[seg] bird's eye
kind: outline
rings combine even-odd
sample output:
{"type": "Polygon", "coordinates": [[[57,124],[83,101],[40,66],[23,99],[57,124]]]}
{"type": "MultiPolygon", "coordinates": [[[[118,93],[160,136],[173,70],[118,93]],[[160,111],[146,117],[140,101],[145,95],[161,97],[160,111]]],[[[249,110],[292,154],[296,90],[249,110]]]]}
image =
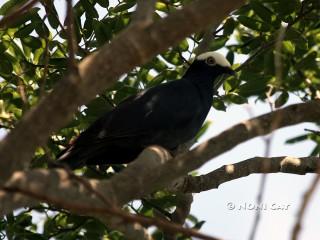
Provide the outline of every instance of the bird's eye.
{"type": "Polygon", "coordinates": [[[212,66],[216,65],[216,61],[215,60],[213,57],[209,57],[206,59],[206,63],[211,66],[212,66]]]}

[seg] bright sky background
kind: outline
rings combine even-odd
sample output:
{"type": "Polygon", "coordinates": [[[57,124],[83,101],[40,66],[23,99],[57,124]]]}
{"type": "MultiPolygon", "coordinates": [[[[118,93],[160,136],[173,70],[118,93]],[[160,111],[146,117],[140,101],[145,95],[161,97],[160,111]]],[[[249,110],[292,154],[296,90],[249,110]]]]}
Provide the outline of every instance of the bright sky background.
{"type": "MultiPolygon", "coordinates": [[[[191,212],[201,220],[207,221],[202,227],[202,231],[224,239],[232,239],[237,240],[248,239],[254,219],[255,210],[237,210],[240,206],[247,204],[254,204],[256,201],[261,175],[254,175],[220,185],[219,189],[209,191],[194,195],[194,201],[191,212]],[[228,210],[228,203],[232,203],[236,206],[236,210],[232,210],[228,210]]],[[[261,210],[261,219],[256,239],[260,240],[279,239],[289,239],[296,215],[301,203],[302,196],[305,191],[310,185],[310,183],[314,176],[310,174],[303,176],[284,174],[269,174],[267,179],[266,192],[263,202],[268,210],[261,210]],[[288,210],[272,210],[271,207],[274,203],[278,206],[289,205],[288,210]]],[[[263,103],[255,103],[254,99],[250,99],[249,104],[241,105],[233,105],[228,107],[226,112],[211,110],[207,119],[213,122],[209,129],[199,142],[201,142],[227,129],[231,126],[249,118],[248,109],[256,116],[270,111],[269,106],[263,103]]],[[[291,145],[283,144],[287,139],[305,133],[303,128],[316,129],[315,125],[307,123],[297,125],[293,127],[285,128],[275,132],[272,144],[271,156],[291,156],[300,157],[309,155],[315,145],[310,141],[306,141],[302,143],[291,145]]],[[[211,171],[224,165],[241,161],[257,156],[263,156],[265,144],[260,138],[255,138],[212,160],[200,169],[198,173],[206,173],[211,171]]],[[[320,223],[319,219],[320,213],[320,197],[318,188],[304,220],[300,239],[314,240],[319,239],[319,233],[320,223]]],[[[64,0],[56,0],[55,3],[59,10],[60,16],[64,16],[64,0]]],[[[300,102],[300,99],[291,94],[288,104],[300,102]]],[[[244,58],[238,57],[235,62],[242,62],[244,58]]],[[[0,6],[6,1],[0,0],[0,6]]],[[[0,129],[0,138],[2,133],[0,129]]]]}

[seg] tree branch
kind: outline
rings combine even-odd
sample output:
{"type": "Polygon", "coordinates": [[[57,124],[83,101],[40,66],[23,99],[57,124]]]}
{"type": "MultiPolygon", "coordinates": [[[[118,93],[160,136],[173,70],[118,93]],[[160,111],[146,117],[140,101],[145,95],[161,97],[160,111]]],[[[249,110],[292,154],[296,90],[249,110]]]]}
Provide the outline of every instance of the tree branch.
{"type": "Polygon", "coordinates": [[[7,16],[3,17],[0,21],[0,28],[7,27],[11,24],[15,22],[21,15],[25,13],[35,5],[39,0],[30,0],[29,2],[22,4],[16,8],[13,9],[7,16]]]}
{"type": "MultiPolygon", "coordinates": [[[[168,153],[163,149],[159,147],[150,147],[143,151],[139,157],[124,170],[110,179],[102,181],[90,180],[87,181],[91,188],[100,193],[103,197],[104,201],[91,191],[83,184],[75,179],[69,177],[65,170],[35,170],[24,172],[16,172],[9,181],[4,184],[3,189],[16,188],[31,192],[42,193],[42,201],[58,204],[54,201],[72,200],[72,204],[68,205],[68,209],[76,211],[80,210],[74,206],[81,206],[85,203],[90,207],[94,205],[97,209],[92,209],[93,214],[95,210],[104,208],[106,202],[111,203],[111,205],[120,206],[132,200],[140,198],[160,188],[168,186],[174,180],[188,173],[211,159],[243,142],[260,135],[268,134],[275,129],[303,122],[315,122],[319,120],[320,110],[320,100],[316,100],[305,103],[292,105],[288,107],[260,116],[237,125],[225,131],[219,135],[200,145],[196,148],[188,153],[179,155],[171,160],[168,153]],[[277,124],[274,123],[276,119],[277,124]]],[[[0,191],[0,214],[4,214],[20,207],[33,205],[37,203],[33,198],[16,193],[8,193],[4,191],[0,191]]],[[[289,172],[294,170],[298,173],[304,173],[316,168],[313,161],[306,164],[302,161],[298,167],[294,168],[289,164],[282,163],[280,170],[285,172],[289,172]]],[[[279,169],[279,161],[276,168],[270,168],[274,170],[279,169]]],[[[274,166],[272,161],[269,165],[274,166]]]]}
{"type": "Polygon", "coordinates": [[[306,212],[306,209],[311,200],[311,198],[315,191],[317,186],[318,186],[320,180],[320,176],[319,167],[318,165],[318,172],[317,170],[318,175],[315,177],[310,186],[304,194],[302,203],[300,207],[298,212],[296,221],[293,228],[291,238],[293,240],[297,240],[301,229],[302,224],[302,220],[306,212]]]}
{"type": "Polygon", "coordinates": [[[154,13],[156,0],[147,0],[149,1],[142,0],[138,0],[137,2],[137,6],[136,11],[134,17],[134,24],[140,25],[138,26],[141,27],[145,27],[151,25],[153,21],[153,15],[154,13]]]}
{"type": "Polygon", "coordinates": [[[209,24],[221,22],[230,11],[240,6],[244,2],[240,0],[220,1],[218,0],[199,0],[189,4],[182,9],[177,11],[145,28],[138,28],[133,24],[117,36],[111,43],[104,46],[97,52],[85,58],[79,65],[80,78],[71,74],[68,75],[56,85],[53,91],[39,102],[38,106],[29,111],[18,124],[14,130],[10,132],[0,145],[0,182],[4,183],[11,175],[14,171],[24,169],[28,164],[37,146],[45,144],[49,135],[53,132],[64,126],[72,117],[78,106],[86,103],[94,97],[98,93],[104,89],[112,86],[121,75],[129,71],[135,66],[143,64],[149,61],[152,57],[168,48],[168,47],[176,44],[184,38],[192,33],[206,28],[209,24]]]}
{"type": "MultiPolygon", "coordinates": [[[[279,128],[303,122],[315,122],[319,120],[320,110],[320,100],[316,100],[305,103],[292,105],[288,107],[260,116],[237,125],[223,132],[217,136],[203,143],[193,150],[185,154],[179,155],[171,160],[168,153],[163,149],[159,147],[149,147],[132,163],[124,170],[107,181],[100,181],[90,180],[89,182],[94,189],[102,194],[110,202],[120,206],[134,199],[138,199],[161,188],[169,186],[176,179],[199,167],[204,163],[243,142],[260,135],[268,134],[271,130],[275,130],[273,124],[275,118],[278,119],[277,129],[279,128]]],[[[3,186],[14,186],[17,184],[22,189],[34,188],[38,191],[44,193],[49,196],[74,199],[76,201],[92,204],[98,207],[103,202],[95,196],[84,194],[83,186],[77,182],[66,180],[65,172],[61,170],[34,170],[25,172],[18,172],[3,186]]],[[[17,197],[0,192],[0,214],[4,214],[15,209],[23,206],[27,206],[35,202],[22,197],[17,197]]],[[[309,166],[307,169],[315,169],[309,166]]],[[[306,166],[302,164],[300,167],[306,166]]]]}
{"type": "Polygon", "coordinates": [[[236,125],[205,142],[199,145],[191,151],[185,154],[178,155],[178,156],[162,165],[157,170],[157,174],[159,174],[166,177],[155,186],[155,189],[170,185],[173,180],[186,175],[191,171],[198,168],[211,159],[218,156],[223,153],[230,150],[236,146],[255,137],[265,135],[277,129],[304,122],[318,122],[320,114],[320,100],[316,100],[305,103],[291,105],[285,108],[266,114],[260,116],[236,125]]]}
{"type": "Polygon", "coordinates": [[[222,184],[227,182],[248,176],[252,174],[263,173],[286,173],[303,175],[307,173],[316,173],[320,165],[320,157],[305,157],[301,158],[287,157],[273,157],[269,158],[265,157],[256,157],[237,163],[223,166],[205,175],[197,176],[188,176],[177,181],[171,186],[170,190],[176,192],[193,193],[197,193],[217,188],[222,184]]]}

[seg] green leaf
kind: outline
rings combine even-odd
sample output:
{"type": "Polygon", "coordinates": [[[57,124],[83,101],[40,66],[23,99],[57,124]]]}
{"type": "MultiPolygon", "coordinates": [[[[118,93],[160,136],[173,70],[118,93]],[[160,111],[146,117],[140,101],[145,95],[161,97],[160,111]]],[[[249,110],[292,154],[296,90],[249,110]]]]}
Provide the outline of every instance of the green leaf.
{"type": "Polygon", "coordinates": [[[232,76],[230,77],[229,77],[224,81],[223,85],[223,89],[224,89],[226,93],[228,93],[233,90],[237,88],[240,84],[241,80],[238,77],[232,76]]]}
{"type": "Polygon", "coordinates": [[[25,26],[17,31],[14,35],[14,37],[19,38],[23,38],[29,36],[30,34],[34,29],[34,25],[33,24],[29,24],[25,26]]]}
{"type": "Polygon", "coordinates": [[[227,60],[229,61],[232,66],[234,62],[234,52],[233,51],[229,51],[226,56],[227,60]]]}
{"type": "Polygon", "coordinates": [[[264,73],[270,75],[274,75],[275,71],[274,56],[273,49],[272,49],[268,51],[264,54],[263,58],[264,56],[264,73]]]}
{"type": "Polygon", "coordinates": [[[180,65],[184,62],[183,61],[180,56],[178,51],[169,51],[163,54],[162,55],[164,59],[172,64],[176,65],[180,65]]]}
{"type": "Polygon", "coordinates": [[[221,98],[214,97],[213,99],[212,106],[216,109],[222,111],[226,111],[226,107],[224,103],[221,99],[221,98]]]}
{"type": "Polygon", "coordinates": [[[4,53],[7,49],[7,48],[1,40],[0,42],[0,54],[4,53]]]}
{"type": "Polygon", "coordinates": [[[308,139],[309,139],[309,134],[305,134],[301,135],[297,137],[291,138],[285,141],[287,142],[284,143],[291,144],[297,143],[308,139]]]}
{"type": "Polygon", "coordinates": [[[100,97],[93,99],[87,106],[87,110],[86,108],[84,111],[86,114],[86,120],[91,123],[92,122],[105,113],[111,110],[112,108],[112,107],[104,98],[100,97]]]}
{"type": "Polygon", "coordinates": [[[165,3],[161,2],[156,2],[155,9],[159,11],[166,12],[168,11],[167,5],[165,3]]]}
{"type": "Polygon", "coordinates": [[[0,11],[0,15],[5,15],[15,7],[19,4],[21,4],[27,1],[25,0],[10,0],[8,1],[4,4],[1,6],[0,11]]]}
{"type": "Polygon", "coordinates": [[[187,40],[185,38],[179,45],[180,50],[183,51],[187,51],[189,49],[189,45],[187,40]]]}
{"type": "Polygon", "coordinates": [[[31,225],[32,223],[32,216],[28,214],[21,214],[17,216],[16,219],[16,224],[20,224],[18,225],[24,226],[26,227],[31,225]]]}
{"type": "Polygon", "coordinates": [[[46,8],[47,13],[48,21],[51,26],[51,27],[55,29],[59,27],[60,23],[59,25],[59,19],[57,11],[54,5],[55,4],[47,4],[49,5],[48,9],[46,8]]]}
{"type": "Polygon", "coordinates": [[[126,11],[131,8],[136,4],[135,2],[131,2],[127,3],[125,2],[120,3],[118,6],[117,6],[112,9],[113,12],[116,13],[126,11]]]}
{"type": "Polygon", "coordinates": [[[278,5],[276,9],[278,14],[280,14],[280,16],[285,17],[285,16],[290,14],[294,12],[299,6],[299,1],[297,0],[279,0],[278,3],[278,5]]]}
{"type": "Polygon", "coordinates": [[[233,103],[238,104],[243,104],[248,102],[247,98],[241,96],[236,93],[230,93],[224,97],[226,97],[226,99],[227,99],[233,103]]]}
{"type": "Polygon", "coordinates": [[[289,40],[292,41],[296,48],[303,49],[303,50],[307,50],[308,48],[308,42],[304,35],[305,34],[303,34],[297,30],[293,28],[290,28],[286,33],[285,40],[289,40]]]}
{"type": "Polygon", "coordinates": [[[212,41],[211,42],[209,48],[212,52],[213,51],[217,50],[225,46],[226,42],[230,39],[229,38],[228,36],[223,36],[218,38],[217,38],[212,41]]]}
{"type": "Polygon", "coordinates": [[[251,7],[258,16],[264,21],[268,23],[271,23],[272,21],[273,12],[268,8],[266,7],[260,2],[256,0],[252,1],[251,1],[250,5],[251,7]]]}
{"type": "Polygon", "coordinates": [[[283,49],[285,53],[288,53],[293,55],[295,52],[295,46],[293,42],[291,41],[285,40],[287,41],[283,41],[282,44],[283,49]]]}
{"type": "Polygon", "coordinates": [[[316,145],[316,146],[312,151],[310,154],[310,156],[318,156],[320,152],[320,145],[316,145]]]}
{"type": "Polygon", "coordinates": [[[49,65],[50,65],[60,68],[65,68],[67,65],[67,59],[65,58],[50,58],[49,61],[49,65]]]}
{"type": "Polygon", "coordinates": [[[251,10],[250,5],[248,4],[246,4],[242,6],[233,13],[235,15],[247,15],[251,10]]]}
{"type": "Polygon", "coordinates": [[[251,18],[244,16],[239,16],[238,19],[239,22],[246,27],[250,28],[250,29],[263,32],[267,32],[271,30],[271,25],[265,23],[252,18],[251,18]]]}
{"type": "Polygon", "coordinates": [[[197,134],[195,138],[197,140],[207,131],[211,124],[211,123],[210,121],[206,121],[201,128],[197,134]]]}
{"type": "Polygon", "coordinates": [[[33,7],[33,8],[29,10],[30,11],[24,13],[20,15],[19,16],[18,18],[14,19],[14,21],[10,23],[10,28],[18,28],[22,25],[27,23],[25,22],[32,20],[32,19],[34,16],[40,9],[39,7],[33,7]]]}
{"type": "Polygon", "coordinates": [[[42,47],[42,42],[37,38],[33,36],[29,36],[27,37],[21,38],[21,41],[26,45],[34,50],[42,47]]]}
{"type": "Polygon", "coordinates": [[[101,7],[108,8],[109,4],[109,1],[107,0],[96,0],[96,1],[101,7]]]}
{"type": "Polygon", "coordinates": [[[10,76],[12,74],[13,68],[11,61],[6,57],[6,55],[2,54],[4,55],[0,55],[0,75],[5,78],[10,76]]]}
{"type": "Polygon", "coordinates": [[[313,51],[298,62],[295,67],[297,68],[295,69],[310,69],[317,68],[316,60],[317,56],[317,52],[313,51]]]}
{"type": "Polygon", "coordinates": [[[92,34],[94,30],[93,27],[93,19],[89,18],[86,18],[84,24],[82,31],[82,32],[84,36],[84,37],[88,39],[92,34]]]}
{"type": "Polygon", "coordinates": [[[223,34],[226,35],[231,35],[233,32],[236,26],[236,23],[234,19],[230,17],[230,18],[227,19],[223,27],[223,34]]]}
{"type": "Polygon", "coordinates": [[[240,85],[239,90],[239,94],[242,96],[246,97],[254,95],[259,95],[263,93],[264,93],[267,88],[267,82],[263,81],[260,81],[263,79],[259,78],[261,79],[256,79],[256,81],[251,81],[244,84],[240,85]]]}
{"type": "Polygon", "coordinates": [[[93,24],[93,28],[97,41],[99,45],[103,45],[106,41],[110,40],[112,36],[111,28],[108,23],[108,22],[103,21],[99,21],[94,19],[92,23],[93,24]]]}
{"type": "Polygon", "coordinates": [[[284,91],[280,94],[280,95],[275,101],[275,107],[278,108],[282,106],[288,101],[289,97],[289,96],[288,92],[284,91]]]}
{"type": "Polygon", "coordinates": [[[99,15],[93,4],[92,4],[87,0],[80,0],[81,3],[85,10],[86,16],[91,18],[95,18],[95,19],[99,18],[99,15]]]}
{"type": "Polygon", "coordinates": [[[196,223],[193,227],[195,229],[200,229],[206,221],[200,221],[196,223]]]}

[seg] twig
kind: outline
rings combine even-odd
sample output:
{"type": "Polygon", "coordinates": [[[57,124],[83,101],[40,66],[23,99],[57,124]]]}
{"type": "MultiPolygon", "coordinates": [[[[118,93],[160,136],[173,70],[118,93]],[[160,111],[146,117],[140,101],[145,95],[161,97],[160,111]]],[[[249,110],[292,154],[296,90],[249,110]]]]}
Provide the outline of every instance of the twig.
{"type": "Polygon", "coordinates": [[[275,70],[275,75],[277,84],[280,86],[282,81],[282,61],[281,57],[282,47],[282,41],[284,40],[288,26],[284,26],[284,24],[281,24],[276,41],[275,46],[274,58],[275,70]]]}
{"type": "Polygon", "coordinates": [[[291,239],[293,240],[297,240],[301,229],[302,221],[306,211],[306,209],[317,186],[320,180],[319,169],[318,170],[318,174],[314,179],[311,184],[309,188],[305,193],[303,199],[303,201],[299,209],[297,217],[292,233],[291,239]]]}
{"type": "MultiPolygon", "coordinates": [[[[263,174],[261,178],[259,189],[259,192],[257,196],[257,200],[256,201],[258,206],[261,204],[264,196],[266,183],[267,181],[267,175],[263,174]]],[[[249,238],[249,240],[254,240],[260,221],[261,217],[261,211],[256,211],[255,217],[251,232],[249,238]]],[[[265,148],[264,157],[270,157],[271,145],[274,134],[273,136],[273,133],[270,134],[272,135],[263,137],[264,142],[265,144],[265,148]]],[[[267,100],[269,104],[272,113],[275,109],[275,104],[272,98],[271,99],[272,88],[270,88],[266,95],[267,95],[267,100]]],[[[277,129],[281,117],[280,115],[276,115],[276,117],[272,120],[271,127],[273,129],[277,129]]],[[[263,163],[263,167],[266,169],[270,168],[267,161],[263,163]]],[[[257,126],[260,132],[264,130],[259,125],[257,126]]]]}
{"type": "Polygon", "coordinates": [[[320,131],[313,130],[309,129],[304,129],[304,131],[311,132],[312,133],[320,136],[320,131]]]}
{"type": "MultiPolygon", "coordinates": [[[[175,211],[172,214],[172,222],[176,223],[182,226],[185,222],[189,214],[191,209],[191,205],[193,201],[193,197],[192,194],[188,193],[189,194],[178,193],[178,197],[177,195],[178,201],[175,211]]],[[[170,240],[174,240],[176,239],[174,235],[165,233],[165,239],[170,240]]]]}
{"type": "Polygon", "coordinates": [[[198,176],[188,176],[178,180],[167,189],[172,192],[195,193],[200,193],[200,192],[218,188],[222,184],[241,178],[246,177],[252,174],[263,173],[286,173],[303,175],[307,173],[316,173],[319,165],[320,165],[320,157],[307,157],[299,158],[284,156],[282,157],[273,157],[269,158],[261,157],[255,157],[233,164],[223,166],[207,174],[198,176]],[[265,164],[270,167],[265,168],[265,164]]]}
{"type": "Polygon", "coordinates": [[[66,18],[67,32],[66,30],[68,43],[69,63],[69,68],[72,72],[73,71],[77,69],[77,65],[75,59],[76,46],[75,42],[74,27],[74,18],[73,13],[72,0],[66,0],[67,2],[67,13],[66,18]]]}
{"type": "Polygon", "coordinates": [[[25,86],[22,80],[20,79],[19,78],[17,89],[23,103],[23,110],[25,111],[29,108],[29,104],[27,95],[25,86]]]}
{"type": "MultiPolygon", "coordinates": [[[[45,91],[47,79],[47,76],[49,68],[49,40],[47,36],[45,38],[45,42],[44,59],[44,65],[43,74],[40,85],[40,98],[44,96],[45,96],[45,91]]],[[[43,22],[46,17],[47,17],[47,13],[46,15],[43,19],[43,22]]]]}

